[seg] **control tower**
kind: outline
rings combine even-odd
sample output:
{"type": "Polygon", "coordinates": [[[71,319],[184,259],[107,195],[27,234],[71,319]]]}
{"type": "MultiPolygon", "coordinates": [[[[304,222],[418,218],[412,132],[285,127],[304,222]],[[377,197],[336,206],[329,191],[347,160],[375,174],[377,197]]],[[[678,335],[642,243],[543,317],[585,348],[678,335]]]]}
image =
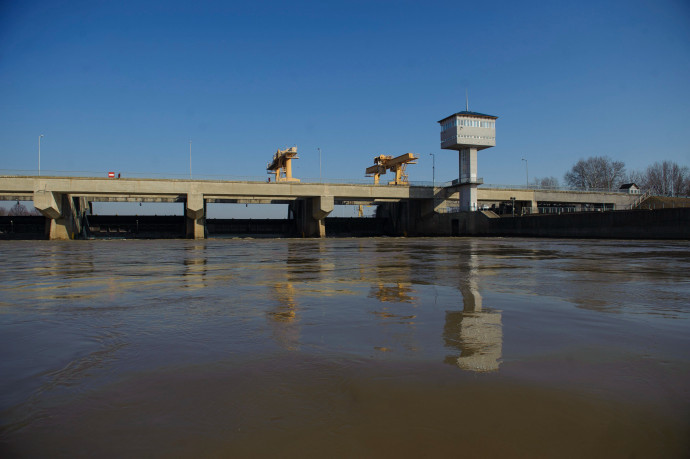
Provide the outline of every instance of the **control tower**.
{"type": "Polygon", "coordinates": [[[477,186],[484,181],[477,177],[477,151],[495,146],[495,120],[499,117],[465,110],[449,116],[439,121],[441,128],[441,149],[459,150],[459,177],[457,183],[460,187],[460,210],[467,211],[477,210],[477,186]]]}

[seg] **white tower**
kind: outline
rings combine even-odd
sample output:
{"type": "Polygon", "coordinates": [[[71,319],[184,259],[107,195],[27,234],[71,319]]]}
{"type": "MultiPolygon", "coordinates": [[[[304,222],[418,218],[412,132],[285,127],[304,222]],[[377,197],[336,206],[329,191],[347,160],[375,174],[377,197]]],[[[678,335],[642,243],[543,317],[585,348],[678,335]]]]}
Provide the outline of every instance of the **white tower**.
{"type": "Polygon", "coordinates": [[[465,110],[454,114],[437,122],[441,125],[441,149],[459,150],[459,173],[458,184],[460,188],[460,209],[466,211],[472,211],[477,210],[477,186],[483,182],[481,178],[477,178],[477,151],[495,146],[495,121],[498,117],[465,110]]]}

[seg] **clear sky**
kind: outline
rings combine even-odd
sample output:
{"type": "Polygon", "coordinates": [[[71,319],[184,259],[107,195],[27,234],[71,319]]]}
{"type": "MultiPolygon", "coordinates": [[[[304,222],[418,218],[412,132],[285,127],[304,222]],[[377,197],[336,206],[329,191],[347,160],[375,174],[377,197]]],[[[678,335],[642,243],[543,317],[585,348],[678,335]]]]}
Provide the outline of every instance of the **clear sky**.
{"type": "Polygon", "coordinates": [[[410,180],[432,180],[431,152],[436,155],[436,181],[457,179],[457,152],[440,150],[438,120],[465,108],[465,89],[469,92],[470,110],[497,115],[497,147],[479,152],[479,174],[487,184],[524,184],[526,156],[530,178],[555,175],[561,182],[565,171],[580,158],[602,154],[625,162],[629,169],[643,169],[654,161],[667,159],[690,166],[690,4],[687,0],[544,2],[327,1],[191,2],[17,0],[0,2],[0,169],[37,169],[38,136],[42,133],[41,170],[138,173],[145,174],[189,174],[189,143],[192,139],[193,175],[248,176],[266,178],[265,166],[276,149],[297,145],[300,158],[293,169],[296,177],[319,178],[318,147],[322,150],[323,178],[361,179],[376,154],[418,153],[419,163],[408,168],[410,180]]]}

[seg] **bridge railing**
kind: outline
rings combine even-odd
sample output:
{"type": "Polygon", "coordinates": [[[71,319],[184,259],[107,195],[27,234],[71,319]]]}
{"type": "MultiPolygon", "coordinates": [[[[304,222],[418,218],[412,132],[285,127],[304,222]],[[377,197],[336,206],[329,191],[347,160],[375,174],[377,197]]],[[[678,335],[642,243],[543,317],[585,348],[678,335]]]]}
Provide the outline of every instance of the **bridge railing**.
{"type": "Polygon", "coordinates": [[[605,193],[628,194],[628,191],[612,190],[601,188],[593,188],[584,190],[580,188],[563,186],[554,186],[556,187],[533,185],[512,185],[490,184],[483,184],[480,188],[493,189],[502,189],[525,190],[555,191],[567,191],[588,192],[605,193]]]}
{"type": "MultiPolygon", "coordinates": [[[[155,173],[147,173],[126,171],[113,172],[117,178],[156,179],[216,181],[253,182],[268,183],[268,176],[251,176],[216,174],[191,174],[155,173]]],[[[374,184],[371,178],[350,179],[332,178],[300,178],[300,183],[319,184],[347,184],[381,186],[390,186],[386,183],[374,184]]],[[[95,178],[108,178],[108,172],[48,170],[41,170],[40,177],[72,177],[95,178]]],[[[38,170],[18,170],[0,169],[0,176],[6,176],[39,177],[38,170]]],[[[408,185],[428,187],[435,186],[432,181],[410,181],[408,185]]],[[[451,182],[435,182],[436,187],[449,186],[451,182]]]]}
{"type": "MultiPolygon", "coordinates": [[[[188,180],[223,180],[261,182],[267,182],[266,176],[215,175],[193,174],[190,178],[190,174],[159,173],[123,171],[113,171],[115,178],[157,179],[188,180]]],[[[42,170],[40,176],[43,177],[72,177],[95,178],[109,178],[109,171],[75,171],[53,170],[42,170]]],[[[0,169],[0,176],[20,176],[39,177],[38,170],[14,170],[0,169]]]]}
{"type": "MultiPolygon", "coordinates": [[[[149,179],[194,180],[223,181],[250,182],[260,182],[264,183],[268,181],[268,176],[252,176],[217,174],[210,175],[206,174],[187,174],[115,171],[115,177],[124,178],[149,179]]],[[[598,189],[581,190],[577,188],[561,186],[557,187],[545,187],[534,185],[528,185],[481,184],[480,188],[489,189],[534,190],[555,191],[584,191],[628,194],[628,191],[598,189]]],[[[355,179],[349,178],[300,178],[300,183],[321,184],[348,184],[380,186],[390,186],[385,181],[377,185],[374,184],[372,178],[359,178],[355,179]]],[[[73,177],[96,178],[108,178],[108,171],[73,171],[51,170],[41,170],[41,177],[73,177]]],[[[410,181],[409,186],[432,187],[446,187],[457,185],[457,180],[441,182],[423,181],[410,181]]],[[[39,176],[38,170],[20,170],[0,169],[0,176],[39,176]]]]}

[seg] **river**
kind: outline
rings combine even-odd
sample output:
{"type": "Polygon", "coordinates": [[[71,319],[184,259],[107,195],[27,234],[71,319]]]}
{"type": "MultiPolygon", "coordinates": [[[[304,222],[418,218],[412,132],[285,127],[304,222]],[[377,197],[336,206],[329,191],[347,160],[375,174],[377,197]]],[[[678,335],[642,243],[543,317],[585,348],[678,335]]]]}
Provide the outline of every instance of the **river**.
{"type": "Polygon", "coordinates": [[[0,242],[0,457],[458,457],[684,457],[690,450],[690,243],[681,241],[631,241],[471,238],[365,238],[359,239],[283,239],[41,241],[0,242]]]}

